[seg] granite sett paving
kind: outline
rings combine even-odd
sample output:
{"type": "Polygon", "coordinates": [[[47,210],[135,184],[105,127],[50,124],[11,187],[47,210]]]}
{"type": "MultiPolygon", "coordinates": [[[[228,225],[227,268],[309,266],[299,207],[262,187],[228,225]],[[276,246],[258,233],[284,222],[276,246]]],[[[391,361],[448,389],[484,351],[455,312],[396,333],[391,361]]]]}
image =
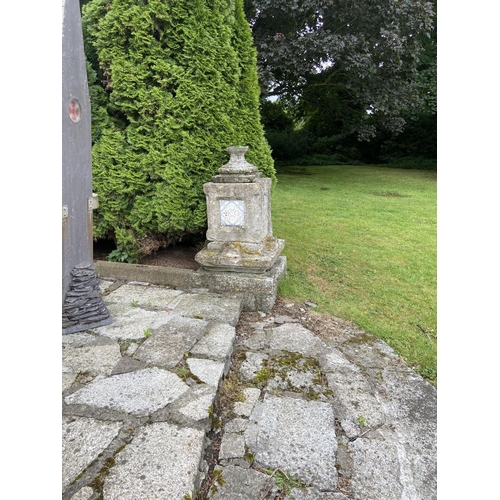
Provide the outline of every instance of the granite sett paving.
{"type": "Polygon", "coordinates": [[[436,390],[398,358],[388,345],[363,333],[363,343],[352,332],[327,341],[284,312],[242,316],[241,300],[199,290],[176,290],[143,282],[128,282],[111,279],[101,281],[102,296],[114,320],[112,324],[62,337],[62,443],[63,447],[62,500],[397,500],[436,500],[436,390]],[[224,381],[238,388],[238,397],[228,401],[224,381]]]}

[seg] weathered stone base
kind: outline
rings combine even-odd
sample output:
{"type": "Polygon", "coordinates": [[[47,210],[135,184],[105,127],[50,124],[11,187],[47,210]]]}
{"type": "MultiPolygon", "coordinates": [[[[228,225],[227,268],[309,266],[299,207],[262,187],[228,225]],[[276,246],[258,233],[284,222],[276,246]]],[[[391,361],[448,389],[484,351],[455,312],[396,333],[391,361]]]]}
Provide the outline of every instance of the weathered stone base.
{"type": "Polygon", "coordinates": [[[263,241],[259,243],[237,242],[211,242],[195,256],[195,260],[204,268],[211,271],[223,271],[243,273],[254,273],[261,274],[272,269],[285,245],[285,241],[272,236],[266,236],[263,241]]]}
{"type": "Polygon", "coordinates": [[[229,293],[242,299],[243,306],[243,310],[250,311],[261,311],[266,313],[270,312],[276,300],[278,284],[285,277],[287,266],[286,256],[280,256],[270,270],[260,274],[239,272],[208,270],[200,269],[191,275],[191,285],[194,287],[207,288],[210,292],[223,293],[229,293]]]}

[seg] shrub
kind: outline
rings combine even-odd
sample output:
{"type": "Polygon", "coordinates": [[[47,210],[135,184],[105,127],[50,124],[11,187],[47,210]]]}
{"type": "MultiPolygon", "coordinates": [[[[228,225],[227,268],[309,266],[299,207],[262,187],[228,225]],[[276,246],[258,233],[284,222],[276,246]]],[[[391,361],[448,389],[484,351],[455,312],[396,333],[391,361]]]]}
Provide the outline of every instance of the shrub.
{"type": "Polygon", "coordinates": [[[362,162],[356,160],[352,160],[340,154],[327,155],[319,154],[315,154],[306,156],[294,159],[295,160],[276,161],[276,167],[279,172],[282,167],[291,166],[317,166],[340,165],[362,165],[362,162]]]}
{"type": "Polygon", "coordinates": [[[314,152],[314,148],[315,138],[311,133],[303,130],[288,130],[284,131],[268,130],[266,135],[272,150],[273,157],[275,161],[292,160],[305,156],[314,152]]]}
{"type": "Polygon", "coordinates": [[[433,159],[418,157],[404,157],[400,158],[393,158],[388,161],[388,166],[405,169],[428,170],[437,170],[437,160],[433,159]]]}
{"type": "Polygon", "coordinates": [[[119,250],[138,258],[189,235],[201,233],[206,229],[206,202],[202,187],[228,159],[226,148],[230,145],[249,145],[247,159],[275,181],[273,161],[260,121],[256,57],[249,26],[244,17],[242,0],[172,0],[166,3],[159,0],[91,0],[81,9],[89,68],[88,75],[92,102],[93,166],[93,190],[99,194],[100,206],[94,217],[94,237],[114,239],[119,250]]]}

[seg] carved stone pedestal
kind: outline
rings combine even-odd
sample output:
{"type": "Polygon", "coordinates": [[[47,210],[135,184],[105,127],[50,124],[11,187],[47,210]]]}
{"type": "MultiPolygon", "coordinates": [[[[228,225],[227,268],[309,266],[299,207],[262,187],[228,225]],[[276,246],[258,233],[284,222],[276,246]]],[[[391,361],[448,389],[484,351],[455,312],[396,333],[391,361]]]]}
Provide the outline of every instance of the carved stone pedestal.
{"type": "Polygon", "coordinates": [[[271,305],[261,297],[255,300],[248,297],[243,308],[250,310],[256,310],[257,305],[266,303],[265,308],[270,310],[275,299],[278,282],[286,273],[286,258],[282,258],[278,264],[280,254],[284,247],[285,241],[272,236],[271,207],[271,179],[263,177],[256,167],[245,160],[244,155],[249,147],[229,147],[230,162],[219,169],[219,175],[214,176],[212,182],[204,184],[204,189],[207,199],[207,210],[208,226],[206,247],[197,254],[195,260],[203,267],[199,272],[200,280],[211,290],[223,291],[244,294],[251,290],[259,294],[268,294],[272,299],[271,305]],[[269,287],[260,286],[267,278],[269,287]],[[246,275],[236,278],[235,273],[246,275]]]}

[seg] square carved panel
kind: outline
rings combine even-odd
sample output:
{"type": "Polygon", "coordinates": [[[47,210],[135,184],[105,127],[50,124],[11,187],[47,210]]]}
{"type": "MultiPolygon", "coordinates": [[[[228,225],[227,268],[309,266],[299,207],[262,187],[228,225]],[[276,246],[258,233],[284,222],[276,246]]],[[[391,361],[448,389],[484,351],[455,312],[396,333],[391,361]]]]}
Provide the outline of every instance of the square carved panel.
{"type": "Polygon", "coordinates": [[[245,226],[245,200],[219,200],[220,204],[220,222],[221,226],[245,226]]]}

